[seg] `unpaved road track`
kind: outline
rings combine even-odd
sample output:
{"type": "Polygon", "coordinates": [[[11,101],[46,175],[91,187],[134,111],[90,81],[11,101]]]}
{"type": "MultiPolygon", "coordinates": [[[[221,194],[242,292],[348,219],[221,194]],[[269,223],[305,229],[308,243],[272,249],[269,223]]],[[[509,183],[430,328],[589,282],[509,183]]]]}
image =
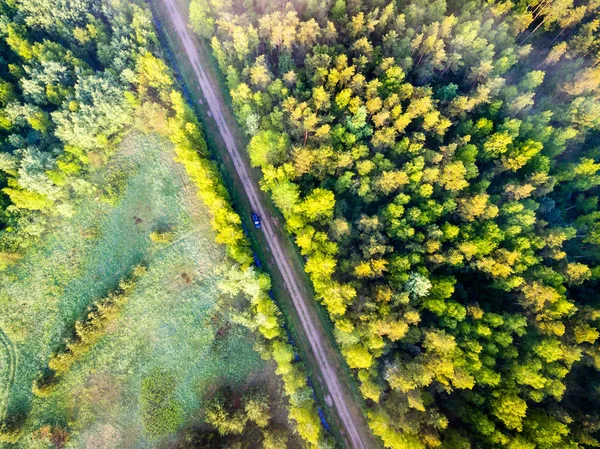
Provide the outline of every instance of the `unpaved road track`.
{"type": "Polygon", "coordinates": [[[174,0],[161,0],[167,8],[173,26],[178,34],[205,98],[211,115],[216,123],[253,210],[263,218],[262,227],[267,236],[268,247],[282,276],[286,288],[298,313],[302,327],[301,331],[306,334],[320,371],[343,427],[342,431],[352,449],[365,449],[373,447],[372,436],[363,434],[369,430],[365,419],[357,407],[349,407],[348,402],[352,400],[346,379],[341,379],[328,357],[334,349],[326,346],[332,345],[309,310],[314,299],[304,294],[290,264],[291,256],[286,253],[285,247],[271,227],[274,221],[263,204],[261,193],[251,177],[224,116],[224,112],[217,94],[217,88],[203,69],[198,51],[185,22],[174,0]]]}

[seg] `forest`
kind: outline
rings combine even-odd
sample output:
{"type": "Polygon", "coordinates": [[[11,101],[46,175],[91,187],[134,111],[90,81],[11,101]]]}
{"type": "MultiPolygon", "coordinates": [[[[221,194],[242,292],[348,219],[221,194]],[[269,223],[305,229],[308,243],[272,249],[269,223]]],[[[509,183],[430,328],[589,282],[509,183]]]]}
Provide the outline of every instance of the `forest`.
{"type": "Polygon", "coordinates": [[[238,122],[250,138],[247,150],[252,165],[262,170],[261,188],[270,194],[306,262],[305,269],[334,326],[336,342],[360,386],[371,429],[386,448],[445,448],[573,449],[600,447],[600,331],[600,207],[600,3],[596,0],[394,0],[268,1],[190,0],[189,25],[209,45],[225,79],[238,122]]]}

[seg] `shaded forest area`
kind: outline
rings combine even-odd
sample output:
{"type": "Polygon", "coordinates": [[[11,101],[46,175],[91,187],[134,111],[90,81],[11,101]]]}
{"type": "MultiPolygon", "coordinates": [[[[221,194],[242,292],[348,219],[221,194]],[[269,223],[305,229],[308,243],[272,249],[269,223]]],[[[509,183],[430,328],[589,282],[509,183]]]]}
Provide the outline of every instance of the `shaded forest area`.
{"type": "Polygon", "coordinates": [[[252,164],[263,169],[262,187],[271,194],[307,262],[306,268],[320,300],[328,310],[341,351],[360,382],[372,430],[389,448],[475,448],[506,447],[512,449],[599,447],[600,418],[599,281],[600,212],[598,206],[600,158],[600,1],[533,0],[520,2],[367,0],[245,2],[192,0],[189,19],[195,32],[211,42],[213,53],[227,82],[238,121],[251,138],[248,150],[252,164]]]}

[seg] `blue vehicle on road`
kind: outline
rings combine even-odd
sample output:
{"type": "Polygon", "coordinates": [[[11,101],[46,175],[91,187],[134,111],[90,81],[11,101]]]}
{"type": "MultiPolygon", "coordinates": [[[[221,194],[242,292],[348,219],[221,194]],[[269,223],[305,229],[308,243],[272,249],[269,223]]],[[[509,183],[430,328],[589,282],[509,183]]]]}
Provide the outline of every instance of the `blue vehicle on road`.
{"type": "Polygon", "coordinates": [[[252,218],[254,225],[256,229],[260,229],[261,227],[261,220],[259,216],[255,213],[252,213],[252,218]]]}

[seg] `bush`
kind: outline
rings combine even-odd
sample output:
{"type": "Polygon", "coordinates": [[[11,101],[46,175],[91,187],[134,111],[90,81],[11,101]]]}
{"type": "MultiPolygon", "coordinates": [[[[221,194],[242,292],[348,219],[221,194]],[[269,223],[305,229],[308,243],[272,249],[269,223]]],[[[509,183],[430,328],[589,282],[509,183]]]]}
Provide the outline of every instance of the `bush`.
{"type": "Polygon", "coordinates": [[[175,235],[173,232],[167,231],[154,231],[149,236],[151,241],[155,243],[162,244],[167,244],[173,242],[175,235]]]}
{"type": "Polygon", "coordinates": [[[157,370],[152,374],[143,380],[141,385],[140,400],[140,404],[143,423],[147,433],[150,437],[155,438],[174,432],[184,423],[185,417],[183,408],[174,397],[174,391],[176,387],[176,382],[174,376],[169,372],[162,370],[157,370]]]}
{"type": "Polygon", "coordinates": [[[13,444],[17,442],[21,437],[23,433],[22,427],[25,420],[26,416],[21,414],[13,414],[11,415],[8,411],[7,416],[3,422],[0,422],[0,443],[8,443],[13,444]]]}
{"type": "Polygon", "coordinates": [[[37,396],[42,398],[47,397],[51,394],[58,383],[58,380],[56,376],[56,372],[48,368],[47,367],[34,381],[32,387],[32,392],[37,396]]]}
{"type": "Polygon", "coordinates": [[[24,431],[20,428],[11,428],[5,424],[0,425],[0,442],[5,443],[16,443],[21,437],[24,431]]]}

